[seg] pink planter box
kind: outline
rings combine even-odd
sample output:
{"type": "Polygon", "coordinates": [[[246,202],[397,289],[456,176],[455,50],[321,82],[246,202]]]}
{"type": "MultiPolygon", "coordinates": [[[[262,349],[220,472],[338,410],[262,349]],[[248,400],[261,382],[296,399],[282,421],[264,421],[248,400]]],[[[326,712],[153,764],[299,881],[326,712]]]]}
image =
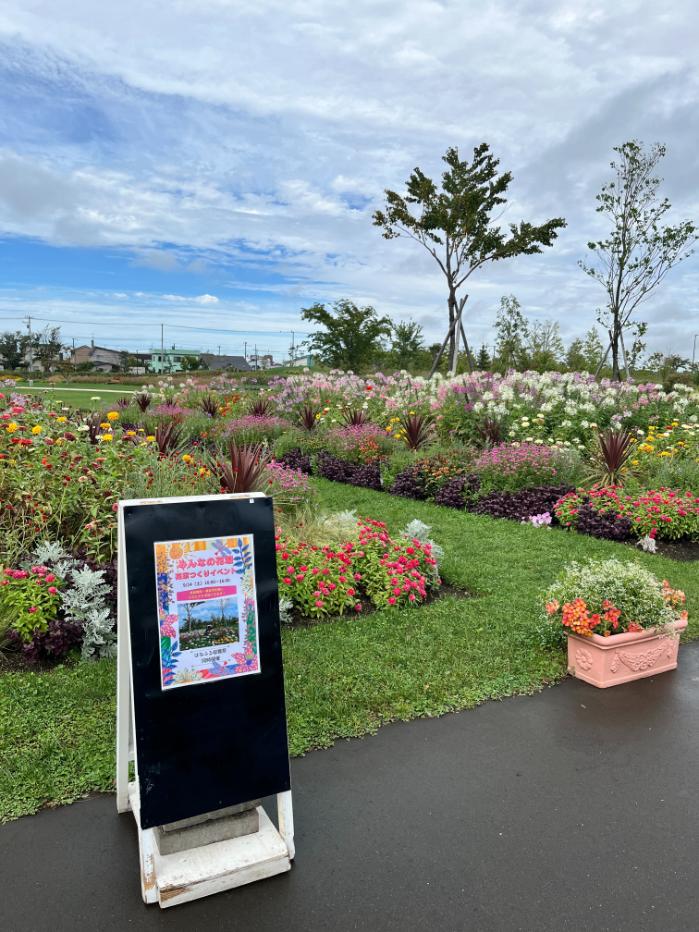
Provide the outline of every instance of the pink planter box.
{"type": "Polygon", "coordinates": [[[568,672],[576,677],[600,688],[605,688],[667,671],[677,667],[680,632],[687,627],[687,620],[674,622],[674,635],[657,634],[655,629],[625,633],[604,637],[595,634],[590,637],[568,636],[568,672]]]}

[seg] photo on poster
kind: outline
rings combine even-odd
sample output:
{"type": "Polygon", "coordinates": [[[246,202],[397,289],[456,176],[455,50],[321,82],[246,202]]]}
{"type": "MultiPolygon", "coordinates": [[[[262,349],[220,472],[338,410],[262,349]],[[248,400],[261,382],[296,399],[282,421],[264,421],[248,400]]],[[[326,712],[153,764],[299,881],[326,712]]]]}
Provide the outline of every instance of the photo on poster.
{"type": "Polygon", "coordinates": [[[232,535],[224,537],[156,542],[154,546],[160,650],[161,682],[163,690],[252,674],[260,671],[258,640],[258,616],[254,566],[254,535],[232,535]]]}

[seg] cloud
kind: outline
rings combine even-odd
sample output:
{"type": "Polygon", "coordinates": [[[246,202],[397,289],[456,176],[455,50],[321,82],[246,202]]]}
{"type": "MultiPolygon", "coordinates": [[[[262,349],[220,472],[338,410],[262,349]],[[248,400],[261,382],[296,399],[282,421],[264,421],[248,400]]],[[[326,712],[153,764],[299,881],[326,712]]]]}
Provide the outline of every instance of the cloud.
{"type": "Polygon", "coordinates": [[[169,302],[182,303],[189,303],[193,302],[200,305],[215,305],[219,303],[219,298],[213,295],[208,294],[204,294],[192,297],[178,294],[162,294],[162,299],[169,302]]]}
{"type": "MultiPolygon", "coordinates": [[[[454,143],[465,152],[485,138],[515,177],[503,222],[565,216],[569,225],[551,251],[484,269],[471,280],[467,325],[475,343],[489,340],[500,295],[514,292],[532,318],[559,318],[566,338],[588,329],[604,294],[575,265],[599,227],[594,197],[607,173],[612,146],[631,136],[669,144],[662,175],[678,216],[698,216],[699,77],[695,56],[699,27],[692,0],[674,0],[668,13],[649,0],[581,4],[566,0],[495,0],[466,14],[460,0],[406,0],[399,6],[360,0],[350,5],[309,0],[263,0],[246,6],[211,0],[183,0],[163,15],[161,6],[125,0],[121,5],[7,0],[0,14],[0,79],[9,91],[0,107],[0,235],[34,238],[53,245],[89,247],[103,255],[118,250],[129,254],[135,267],[162,277],[147,300],[153,313],[166,302],[227,307],[227,293],[244,291],[257,325],[294,321],[305,303],[348,296],[394,317],[424,321],[428,339],[437,340],[444,325],[446,292],[432,259],[411,242],[383,240],[370,221],[386,187],[398,188],[416,164],[438,176],[441,152],[454,143]],[[179,297],[185,275],[196,276],[197,297],[179,297]]],[[[693,303],[699,265],[696,257],[674,271],[640,315],[650,322],[649,343],[682,349],[687,329],[699,329],[693,303]]],[[[111,285],[132,294],[128,279],[111,285]]]]}

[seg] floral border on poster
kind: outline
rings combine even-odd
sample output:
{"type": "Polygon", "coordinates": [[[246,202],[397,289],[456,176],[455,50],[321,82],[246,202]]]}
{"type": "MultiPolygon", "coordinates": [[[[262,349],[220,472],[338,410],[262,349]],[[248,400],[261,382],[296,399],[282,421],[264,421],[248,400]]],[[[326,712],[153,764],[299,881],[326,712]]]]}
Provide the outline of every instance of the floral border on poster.
{"type": "Polygon", "coordinates": [[[168,688],[194,684],[260,672],[257,623],[257,609],[252,535],[231,535],[230,537],[171,541],[155,543],[157,601],[159,625],[162,688],[168,688]],[[196,542],[212,544],[221,556],[231,557],[243,591],[243,610],[240,627],[242,650],[235,653],[231,660],[222,662],[214,660],[208,665],[193,671],[177,668],[182,657],[178,645],[178,616],[167,611],[174,598],[174,590],[171,573],[171,561],[173,557],[169,552],[174,544],[191,544],[196,542]]]}

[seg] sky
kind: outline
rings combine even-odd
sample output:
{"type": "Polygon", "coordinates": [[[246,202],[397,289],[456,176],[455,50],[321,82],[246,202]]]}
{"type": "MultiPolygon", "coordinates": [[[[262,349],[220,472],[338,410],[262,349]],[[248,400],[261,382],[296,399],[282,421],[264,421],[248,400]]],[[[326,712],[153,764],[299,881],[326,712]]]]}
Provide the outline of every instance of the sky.
{"type": "MultiPolygon", "coordinates": [[[[139,350],[159,345],[162,323],[166,344],[229,353],[273,352],[279,358],[308,334],[301,308],[346,297],[398,320],[418,321],[429,344],[442,338],[446,313],[444,284],[432,259],[409,240],[385,241],[370,220],[387,187],[400,190],[415,165],[438,178],[446,148],[455,144],[464,156],[484,140],[514,177],[502,223],[565,217],[568,226],[549,251],[481,269],[470,281],[466,330],[473,345],[493,342],[493,325],[501,296],[514,293],[531,320],[557,319],[567,341],[591,327],[604,292],[577,267],[589,240],[604,235],[594,196],[608,176],[613,147],[631,137],[668,146],[661,172],[674,219],[699,218],[699,75],[696,52],[699,26],[694,0],[591,2],[427,0],[254,0],[123,0],[98,4],[89,0],[7,0],[0,6],[0,330],[59,324],[64,339],[139,350]]],[[[698,327],[699,256],[676,268],[642,309],[649,349],[686,354],[698,327]]]]}

